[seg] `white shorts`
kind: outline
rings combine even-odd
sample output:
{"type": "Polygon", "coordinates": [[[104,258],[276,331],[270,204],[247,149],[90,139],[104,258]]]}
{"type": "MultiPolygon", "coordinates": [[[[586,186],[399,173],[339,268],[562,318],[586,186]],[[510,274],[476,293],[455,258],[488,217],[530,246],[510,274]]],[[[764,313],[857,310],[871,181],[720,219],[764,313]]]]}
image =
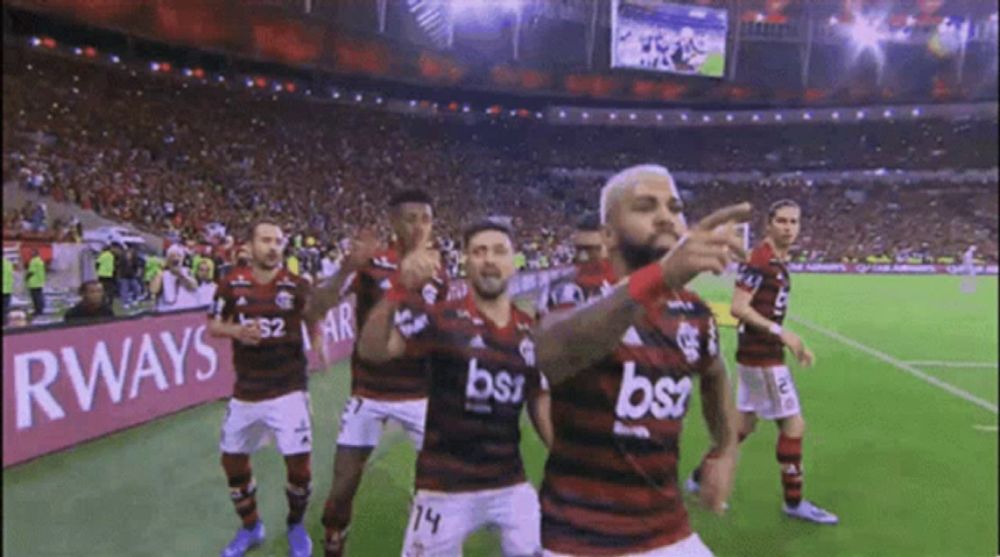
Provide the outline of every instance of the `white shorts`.
{"type": "Polygon", "coordinates": [[[296,391],[273,399],[252,402],[230,399],[221,432],[220,449],[223,453],[240,454],[250,454],[267,445],[272,440],[276,440],[278,449],[284,456],[311,452],[312,445],[311,414],[309,395],[306,391],[296,391]]]}
{"type": "MultiPolygon", "coordinates": [[[[639,553],[624,554],[617,557],[713,557],[713,553],[702,541],[696,533],[692,533],[691,535],[668,546],[665,546],[639,553]]],[[[543,551],[543,557],[573,557],[569,555],[548,551],[543,551]]]]}
{"type": "Polygon", "coordinates": [[[340,430],[337,441],[337,446],[366,447],[376,447],[382,435],[384,427],[389,420],[394,421],[401,425],[418,451],[422,448],[424,434],[427,405],[427,398],[403,401],[385,401],[353,396],[346,401],[341,417],[340,430]]]}
{"type": "Polygon", "coordinates": [[[494,527],[500,531],[502,554],[506,557],[533,557],[541,553],[540,528],[541,514],[537,492],[528,482],[508,487],[471,492],[447,493],[418,490],[413,500],[402,552],[402,557],[450,557],[461,556],[464,541],[472,533],[484,526],[494,527]]]}
{"type": "Polygon", "coordinates": [[[764,419],[775,420],[800,414],[801,410],[796,387],[792,375],[787,366],[753,367],[738,364],[737,409],[741,412],[752,412],[764,419]]]}

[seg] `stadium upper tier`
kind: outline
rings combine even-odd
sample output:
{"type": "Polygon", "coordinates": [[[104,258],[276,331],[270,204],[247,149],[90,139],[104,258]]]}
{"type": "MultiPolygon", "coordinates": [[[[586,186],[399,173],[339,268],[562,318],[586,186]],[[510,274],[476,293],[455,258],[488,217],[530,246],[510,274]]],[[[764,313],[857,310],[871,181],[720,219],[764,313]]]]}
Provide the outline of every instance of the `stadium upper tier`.
{"type": "MultiPolygon", "coordinates": [[[[668,130],[551,126],[540,120],[498,120],[473,124],[316,102],[301,97],[266,94],[235,84],[204,84],[43,54],[39,51],[7,48],[4,69],[4,177],[159,234],[197,238],[208,223],[219,222],[238,236],[257,215],[278,215],[292,231],[309,232],[328,242],[342,238],[371,223],[384,223],[384,201],[393,191],[406,187],[423,187],[435,197],[439,234],[452,238],[468,219],[482,214],[511,215],[525,249],[555,255],[569,236],[573,220],[583,209],[596,209],[598,173],[641,162],[658,162],[678,171],[718,172],[721,179],[682,185],[693,218],[723,204],[746,198],[761,207],[780,196],[799,199],[807,214],[801,250],[817,261],[899,252],[953,257],[975,242],[981,253],[995,261],[997,248],[996,122],[912,121],[866,121],[818,127],[719,128],[668,130]],[[789,170],[880,169],[993,169],[982,180],[949,186],[947,176],[885,186],[862,176],[839,183],[786,175],[789,170]],[[734,184],[732,174],[758,177],[755,184],[734,184]],[[556,169],[583,169],[582,177],[571,178],[556,169]]],[[[19,216],[7,215],[5,230],[18,227],[19,216]]]]}

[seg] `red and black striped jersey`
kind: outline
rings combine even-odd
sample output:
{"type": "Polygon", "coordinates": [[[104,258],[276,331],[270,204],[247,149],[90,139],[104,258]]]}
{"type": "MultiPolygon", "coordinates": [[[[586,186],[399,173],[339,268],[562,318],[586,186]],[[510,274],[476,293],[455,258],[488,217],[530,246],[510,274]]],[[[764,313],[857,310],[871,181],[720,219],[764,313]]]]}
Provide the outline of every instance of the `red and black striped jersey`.
{"type": "Polygon", "coordinates": [[[666,293],[626,330],[613,353],[552,388],[552,417],[556,437],[547,461],[541,494],[543,544],[546,550],[575,555],[616,555],[644,551],[672,544],[691,533],[677,478],[678,445],[695,378],[718,357],[718,334],[711,310],[696,294],[683,290],[666,293]]]}
{"type": "Polygon", "coordinates": [[[402,304],[394,316],[396,328],[407,341],[407,353],[417,357],[426,357],[430,365],[430,380],[424,444],[417,460],[416,488],[444,492],[476,491],[509,486],[526,481],[520,450],[520,418],[522,407],[549,386],[536,368],[533,334],[533,319],[511,304],[511,317],[506,327],[498,327],[479,312],[470,293],[464,298],[432,306],[402,304]]]}
{"type": "MultiPolygon", "coordinates": [[[[379,400],[408,400],[426,397],[427,381],[426,362],[410,357],[405,357],[375,366],[359,358],[356,345],[351,357],[352,383],[352,395],[379,400]]],[[[393,246],[378,253],[356,273],[351,287],[356,295],[356,331],[360,332],[371,310],[392,286],[397,277],[401,256],[393,246]]],[[[447,298],[448,286],[446,277],[442,274],[425,284],[419,295],[425,303],[431,304],[443,301],[447,298]]]]}
{"type": "Polygon", "coordinates": [[[257,401],[279,397],[290,392],[307,389],[307,359],[304,351],[302,331],[303,313],[309,290],[308,283],[282,268],[269,284],[257,284],[250,268],[236,268],[220,279],[214,300],[209,313],[210,318],[234,319],[241,324],[257,321],[262,333],[262,341],[256,346],[249,346],[233,340],[233,361],[236,372],[236,381],[233,397],[240,400],[257,401]]]}
{"type": "Polygon", "coordinates": [[[575,270],[572,274],[554,282],[547,290],[544,304],[539,306],[542,313],[575,307],[588,301],[602,297],[612,289],[615,283],[615,277],[608,259],[595,261],[576,265],[575,270]]]}
{"type": "MultiPolygon", "coordinates": [[[[752,251],[748,262],[740,265],[735,287],[752,294],[751,307],[762,316],[779,324],[783,323],[787,310],[791,285],[789,273],[785,264],[778,258],[769,242],[762,242],[752,251]]],[[[766,331],[762,331],[741,322],[738,328],[738,346],[736,358],[738,363],[755,367],[778,366],[784,364],[784,347],[780,338],[766,331]]]]}

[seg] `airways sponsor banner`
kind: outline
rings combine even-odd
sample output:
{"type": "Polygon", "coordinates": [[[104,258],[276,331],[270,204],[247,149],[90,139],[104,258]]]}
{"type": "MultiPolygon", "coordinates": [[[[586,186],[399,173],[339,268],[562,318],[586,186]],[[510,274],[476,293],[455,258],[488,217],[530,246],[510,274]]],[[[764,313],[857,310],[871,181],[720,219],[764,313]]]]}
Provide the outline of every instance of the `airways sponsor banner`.
{"type": "MultiPolygon", "coordinates": [[[[3,467],[8,466],[161,417],[183,409],[231,395],[235,378],[230,341],[209,338],[204,312],[196,311],[100,324],[3,335],[3,467]]],[[[324,348],[332,362],[349,356],[355,334],[353,304],[345,303],[330,310],[321,328],[324,348]]],[[[311,368],[319,365],[319,355],[306,341],[311,368]]]]}
{"type": "MultiPolygon", "coordinates": [[[[939,274],[962,275],[970,274],[968,268],[963,265],[919,264],[881,264],[829,263],[791,263],[787,266],[791,272],[858,274],[939,274]]],[[[998,275],[998,265],[975,265],[975,274],[990,275],[998,275]]]]}

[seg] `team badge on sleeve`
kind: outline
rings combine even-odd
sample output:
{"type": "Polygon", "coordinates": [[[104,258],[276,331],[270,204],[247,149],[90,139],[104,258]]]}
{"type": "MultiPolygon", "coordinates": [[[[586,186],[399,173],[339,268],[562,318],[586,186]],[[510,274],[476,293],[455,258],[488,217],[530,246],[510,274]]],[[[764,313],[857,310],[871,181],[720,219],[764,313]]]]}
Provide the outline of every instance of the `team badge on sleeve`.
{"type": "Polygon", "coordinates": [[[275,299],[275,304],[280,308],[287,311],[292,309],[294,304],[294,296],[292,293],[285,291],[279,291],[275,299]]]}
{"type": "Polygon", "coordinates": [[[535,346],[533,341],[529,338],[525,338],[520,342],[519,350],[522,357],[527,365],[533,367],[535,366],[535,346]]]}
{"type": "Polygon", "coordinates": [[[429,305],[434,304],[437,298],[437,290],[433,284],[428,282],[422,289],[422,296],[425,302],[429,305]]]}

